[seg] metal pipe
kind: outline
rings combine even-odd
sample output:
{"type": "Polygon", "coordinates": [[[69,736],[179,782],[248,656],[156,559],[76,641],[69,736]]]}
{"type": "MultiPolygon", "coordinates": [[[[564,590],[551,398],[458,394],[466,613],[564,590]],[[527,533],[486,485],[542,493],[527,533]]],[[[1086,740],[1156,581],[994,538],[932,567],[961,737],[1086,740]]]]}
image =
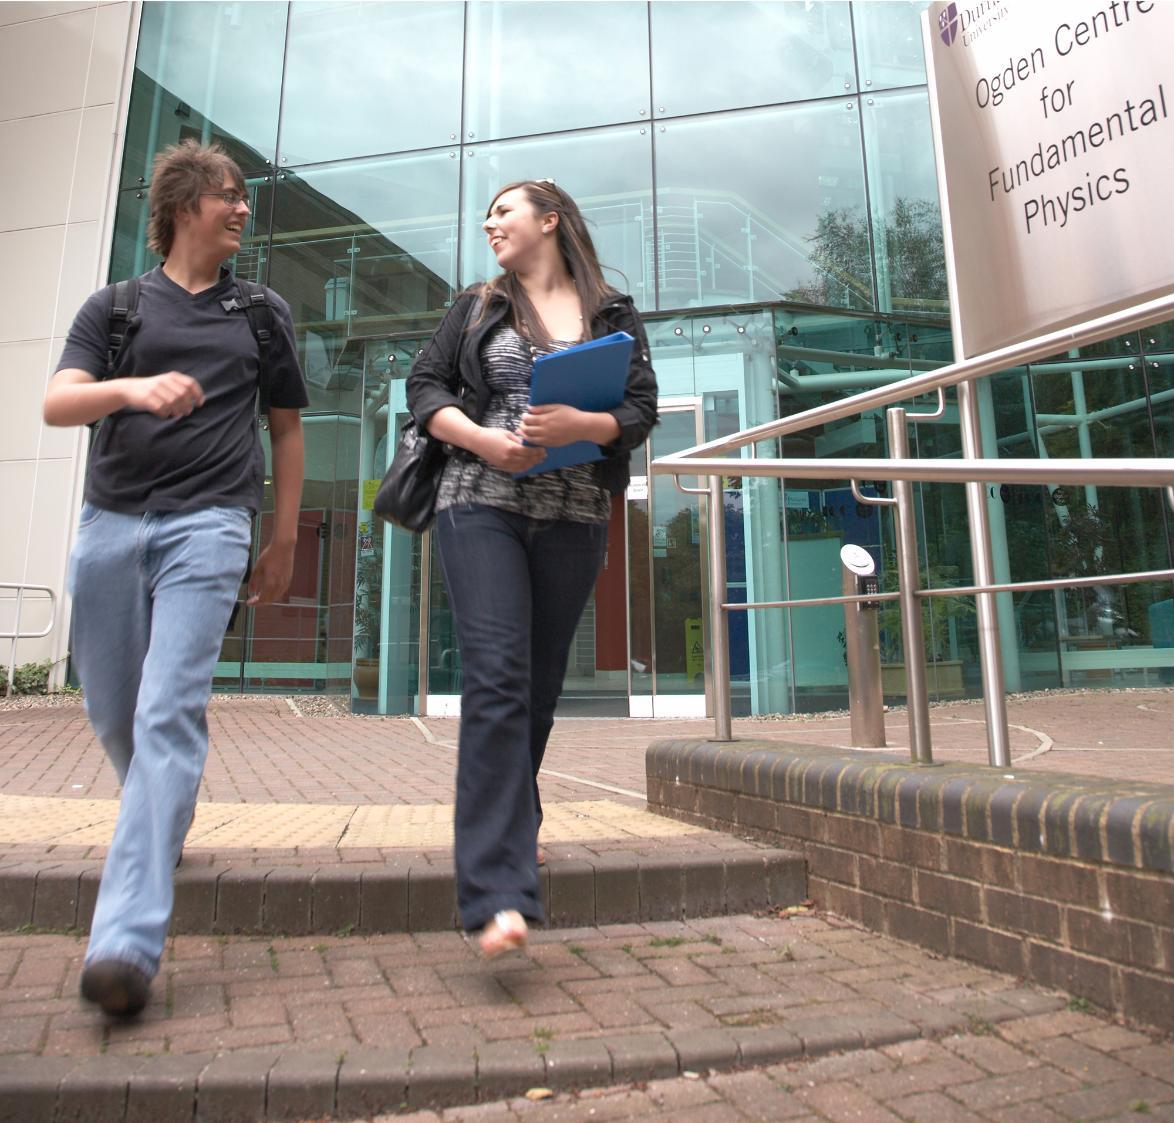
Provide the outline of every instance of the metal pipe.
{"type": "Polygon", "coordinates": [[[726,588],[725,523],[723,481],[719,475],[710,478],[708,508],[708,563],[710,590],[708,611],[711,660],[711,681],[713,685],[713,707],[715,726],[715,741],[732,741],[731,708],[731,692],[727,620],[723,608],[726,588]]]}
{"type": "Polygon", "coordinates": [[[987,375],[1058,353],[1076,345],[1085,345],[1174,318],[1174,295],[1167,295],[1150,301],[973,358],[947,365],[897,383],[804,411],[782,420],[765,423],[734,435],[705,443],[677,455],[683,458],[706,457],[732,451],[761,440],[793,434],[823,423],[844,418],[987,375]]]}
{"type": "MultiPolygon", "coordinates": [[[[1010,744],[997,608],[993,595],[984,592],[976,597],[977,634],[988,738],[988,758],[992,767],[1010,767],[1010,744]]],[[[994,567],[991,546],[989,513],[986,502],[986,488],[971,480],[966,486],[973,570],[977,584],[986,587],[994,583],[994,567]]],[[[972,459],[982,457],[981,436],[976,387],[970,382],[958,385],[958,399],[964,457],[972,459]]]]}
{"type": "Polygon", "coordinates": [[[1129,573],[1021,582],[1001,583],[983,587],[977,585],[945,587],[919,590],[918,597],[967,596],[985,593],[1000,593],[1073,588],[1160,582],[1174,579],[1174,569],[1152,571],[1140,571],[1129,573]]]}
{"type": "MultiPolygon", "coordinates": [[[[431,593],[430,568],[431,560],[431,532],[429,528],[420,535],[420,590],[419,594],[420,618],[418,645],[418,685],[419,713],[421,717],[428,716],[428,700],[430,661],[430,635],[431,593]]],[[[381,675],[383,670],[381,663],[380,667],[381,675]]]]}
{"type": "MultiPolygon", "coordinates": [[[[1155,583],[1174,579],[1174,569],[1105,575],[994,584],[990,586],[948,586],[918,589],[916,595],[919,599],[958,596],[972,596],[986,592],[1019,592],[1140,583],[1155,583]]],[[[900,599],[900,592],[891,592],[791,599],[775,601],[727,602],[721,607],[727,612],[774,608],[785,608],[893,601],[900,599]]]]}
{"type": "MultiPolygon", "coordinates": [[[[912,481],[900,480],[894,483],[895,513],[895,542],[902,635],[905,660],[907,706],[911,760],[918,764],[932,764],[932,748],[928,709],[928,691],[921,608],[915,594],[921,585],[917,542],[912,481]]],[[[908,457],[908,439],[905,410],[896,406],[887,413],[889,444],[894,456],[904,459],[908,457]]]]}
{"type": "Polygon", "coordinates": [[[11,697],[13,689],[15,672],[17,647],[20,636],[20,619],[22,608],[24,590],[23,586],[17,588],[14,627],[10,649],[10,653],[7,670],[5,698],[11,697]]]}
{"type": "MultiPolygon", "coordinates": [[[[851,738],[853,747],[882,747],[886,746],[877,617],[873,602],[865,604],[855,600],[844,605],[845,625],[845,650],[847,667],[851,738]]],[[[846,564],[842,564],[842,591],[847,596],[856,596],[859,576],[846,564]]]]}
{"type": "Polygon", "coordinates": [[[789,477],[807,479],[907,480],[957,484],[971,481],[1038,484],[1042,481],[1077,484],[1091,482],[1107,486],[1149,486],[1169,488],[1174,477],[1174,458],[1124,458],[1090,461],[1078,459],[977,459],[963,458],[944,460],[865,458],[856,459],[774,458],[749,459],[718,457],[695,460],[678,453],[655,459],[649,469],[653,475],[739,476],[789,477]]]}

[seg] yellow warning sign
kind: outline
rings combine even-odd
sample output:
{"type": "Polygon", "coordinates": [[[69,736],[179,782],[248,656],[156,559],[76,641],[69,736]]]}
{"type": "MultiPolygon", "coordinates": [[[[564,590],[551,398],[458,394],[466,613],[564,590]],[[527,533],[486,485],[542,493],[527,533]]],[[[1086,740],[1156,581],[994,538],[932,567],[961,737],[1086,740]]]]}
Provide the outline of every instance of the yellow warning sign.
{"type": "Polygon", "coordinates": [[[370,511],[373,507],[375,496],[381,483],[381,479],[364,479],[362,486],[362,508],[370,511]]]}

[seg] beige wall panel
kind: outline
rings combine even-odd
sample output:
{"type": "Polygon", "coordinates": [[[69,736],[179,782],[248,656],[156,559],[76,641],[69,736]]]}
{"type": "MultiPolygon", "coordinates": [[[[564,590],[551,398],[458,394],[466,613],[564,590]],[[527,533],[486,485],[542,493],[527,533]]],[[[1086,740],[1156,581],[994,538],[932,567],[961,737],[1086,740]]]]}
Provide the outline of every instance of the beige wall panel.
{"type": "Polygon", "coordinates": [[[72,2],[52,2],[52,0],[8,0],[0,3],[0,28],[34,20],[39,20],[90,8],[94,5],[72,2]]]}
{"type": "MultiPolygon", "coordinates": [[[[34,479],[36,465],[32,460],[0,461],[0,495],[4,496],[6,533],[0,536],[0,582],[17,582],[25,579],[25,564],[26,541],[32,508],[34,479]]],[[[44,584],[52,584],[35,576],[28,579],[44,584]]]]}
{"type": "Polygon", "coordinates": [[[112,154],[115,144],[114,126],[115,108],[113,102],[88,108],[83,111],[77,150],[76,162],[73,166],[73,183],[70,198],[69,222],[98,221],[104,209],[112,154]]]}
{"type": "MultiPolygon", "coordinates": [[[[0,152],[4,153],[3,164],[0,168],[0,229],[6,231],[65,224],[70,218],[70,194],[83,115],[80,110],[0,122],[0,152]]],[[[89,208],[96,213],[96,203],[89,208]]],[[[93,212],[87,217],[98,218],[93,212]]]]}
{"type": "Polygon", "coordinates": [[[0,30],[0,119],[10,119],[66,111],[83,105],[97,9],[93,9],[12,25],[0,30]]]}
{"type": "MultiPolygon", "coordinates": [[[[45,454],[43,449],[41,411],[50,347],[49,339],[0,345],[0,415],[0,457],[5,461],[29,460],[45,454]]],[[[18,536],[23,527],[14,527],[18,536]]]]}
{"type": "Polygon", "coordinates": [[[131,16],[131,4],[120,2],[112,5],[99,7],[95,23],[93,49],[86,88],[85,105],[91,106],[116,102],[128,47],[127,38],[131,16]]]}
{"type": "Polygon", "coordinates": [[[22,231],[0,232],[0,261],[4,262],[3,298],[0,302],[0,343],[51,337],[66,229],[63,225],[22,231]],[[19,284],[13,283],[19,277],[19,284]]]}
{"type": "Polygon", "coordinates": [[[74,224],[66,228],[63,260],[53,334],[64,338],[83,301],[100,286],[97,274],[100,253],[98,221],[74,224]]]}
{"type": "MultiPolygon", "coordinates": [[[[27,580],[57,589],[62,584],[74,517],[71,509],[74,468],[72,461],[63,459],[41,460],[36,477],[28,555],[27,580]]],[[[39,628],[48,622],[47,616],[38,614],[29,619],[39,628]]]]}

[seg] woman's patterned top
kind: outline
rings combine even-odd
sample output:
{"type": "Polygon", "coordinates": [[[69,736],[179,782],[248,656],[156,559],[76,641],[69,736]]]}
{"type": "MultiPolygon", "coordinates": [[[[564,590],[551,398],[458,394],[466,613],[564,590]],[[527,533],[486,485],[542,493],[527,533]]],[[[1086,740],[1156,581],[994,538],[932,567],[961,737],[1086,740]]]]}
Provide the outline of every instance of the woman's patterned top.
{"type": "MultiPolygon", "coordinates": [[[[461,450],[446,461],[436,504],[437,510],[469,503],[481,504],[522,514],[535,519],[580,522],[606,522],[610,519],[611,501],[608,491],[597,482],[594,464],[590,463],[514,479],[511,473],[493,467],[479,457],[461,450]]],[[[480,360],[491,398],[481,426],[516,431],[529,402],[531,373],[536,350],[505,322],[488,334],[480,349],[480,360]]],[[[555,341],[553,350],[564,350],[572,344],[555,341]]]]}

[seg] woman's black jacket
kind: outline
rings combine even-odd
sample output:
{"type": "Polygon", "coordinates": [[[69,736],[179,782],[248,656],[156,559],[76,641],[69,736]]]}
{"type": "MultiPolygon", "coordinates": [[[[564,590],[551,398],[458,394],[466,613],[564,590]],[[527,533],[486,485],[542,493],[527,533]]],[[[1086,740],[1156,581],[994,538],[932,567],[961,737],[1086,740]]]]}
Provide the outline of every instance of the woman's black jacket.
{"type": "MultiPolygon", "coordinates": [[[[466,333],[464,327],[480,293],[476,287],[460,294],[414,363],[407,381],[407,406],[418,425],[425,428],[435,412],[446,406],[460,407],[476,422],[485,414],[492,393],[483,378],[479,357],[482,340],[507,315],[508,303],[502,298],[491,299],[483,319],[466,333]]],[[[629,452],[645,440],[657,420],[657,384],[651,364],[646,334],[630,297],[616,292],[601,307],[591,323],[591,338],[598,338],[620,330],[629,333],[635,340],[624,399],[618,407],[609,411],[620,426],[620,435],[611,445],[601,446],[605,459],[596,463],[600,483],[613,495],[623,491],[629,482],[629,452]]]]}

